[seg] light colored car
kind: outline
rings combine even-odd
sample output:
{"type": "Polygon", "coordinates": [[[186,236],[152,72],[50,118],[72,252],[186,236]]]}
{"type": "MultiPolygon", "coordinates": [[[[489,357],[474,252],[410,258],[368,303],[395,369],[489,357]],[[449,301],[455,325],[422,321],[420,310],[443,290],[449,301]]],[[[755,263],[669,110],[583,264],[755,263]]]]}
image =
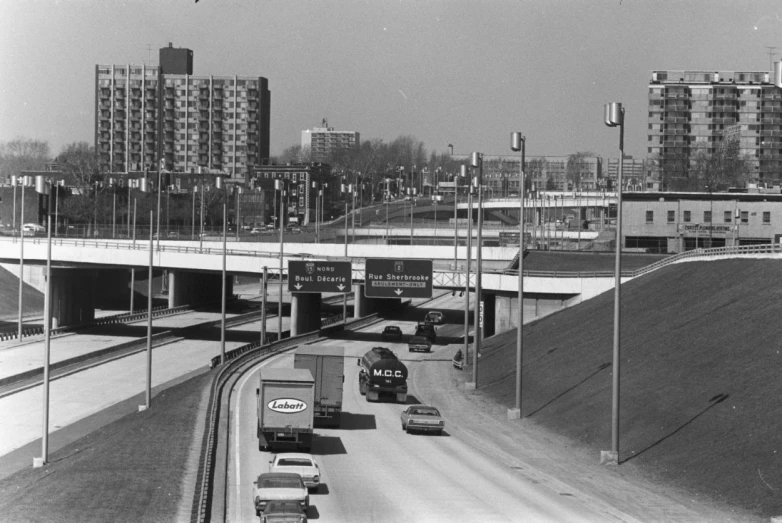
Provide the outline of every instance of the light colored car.
{"type": "Polygon", "coordinates": [[[300,475],[306,487],[312,490],[317,490],[320,483],[320,473],[318,465],[310,453],[279,453],[270,462],[270,472],[291,473],[296,473],[300,475]]]}
{"type": "Polygon", "coordinates": [[[444,321],[444,316],[441,312],[437,311],[431,311],[426,314],[425,319],[425,323],[442,324],[444,321]]]}
{"type": "Polygon", "coordinates": [[[291,501],[269,501],[261,515],[261,523],[307,523],[308,519],[306,514],[302,509],[299,503],[291,501]]]}
{"type": "Polygon", "coordinates": [[[254,227],[250,232],[250,234],[255,235],[263,233],[265,230],[265,228],[254,227]]]}
{"type": "Polygon", "coordinates": [[[418,351],[431,352],[431,343],[427,337],[423,336],[414,336],[409,339],[408,344],[408,348],[409,352],[418,351]]]}
{"type": "Polygon", "coordinates": [[[404,410],[401,414],[401,419],[402,429],[409,433],[416,431],[427,432],[433,432],[439,436],[442,432],[446,424],[439,411],[434,407],[422,405],[411,405],[404,410]]]}
{"type": "Polygon", "coordinates": [[[256,512],[256,516],[260,516],[267,504],[271,501],[295,501],[301,504],[302,509],[306,511],[309,506],[309,493],[300,475],[296,473],[263,473],[258,476],[257,480],[253,482],[254,488],[253,498],[256,512]]]}
{"type": "Polygon", "coordinates": [[[34,223],[27,223],[22,226],[23,231],[26,233],[33,233],[44,232],[46,231],[45,227],[42,226],[34,223]]]}

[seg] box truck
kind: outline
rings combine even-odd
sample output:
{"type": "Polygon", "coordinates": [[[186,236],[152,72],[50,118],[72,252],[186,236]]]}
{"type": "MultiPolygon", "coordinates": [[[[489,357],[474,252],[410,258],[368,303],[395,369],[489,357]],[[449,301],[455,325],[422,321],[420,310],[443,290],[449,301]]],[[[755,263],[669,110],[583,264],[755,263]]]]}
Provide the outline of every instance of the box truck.
{"type": "Polygon", "coordinates": [[[344,382],[344,349],[340,347],[325,346],[316,344],[299,347],[294,354],[294,368],[309,370],[314,378],[314,411],[315,422],[319,425],[338,427],[340,423],[344,382]]]}
{"type": "Polygon", "coordinates": [[[309,370],[286,368],[263,368],[260,373],[260,387],[256,390],[258,421],[257,433],[260,450],[270,450],[277,447],[294,448],[303,452],[310,452],[313,438],[314,406],[314,379],[309,370]]]}

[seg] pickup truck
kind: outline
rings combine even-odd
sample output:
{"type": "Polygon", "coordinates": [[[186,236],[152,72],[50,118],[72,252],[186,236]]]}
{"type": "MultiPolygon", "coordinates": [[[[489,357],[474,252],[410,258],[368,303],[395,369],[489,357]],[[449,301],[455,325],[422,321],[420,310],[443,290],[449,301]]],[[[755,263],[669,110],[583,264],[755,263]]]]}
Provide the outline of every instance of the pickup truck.
{"type": "Polygon", "coordinates": [[[423,322],[418,322],[416,330],[414,336],[423,336],[427,338],[432,344],[436,343],[436,329],[434,324],[423,322]]]}

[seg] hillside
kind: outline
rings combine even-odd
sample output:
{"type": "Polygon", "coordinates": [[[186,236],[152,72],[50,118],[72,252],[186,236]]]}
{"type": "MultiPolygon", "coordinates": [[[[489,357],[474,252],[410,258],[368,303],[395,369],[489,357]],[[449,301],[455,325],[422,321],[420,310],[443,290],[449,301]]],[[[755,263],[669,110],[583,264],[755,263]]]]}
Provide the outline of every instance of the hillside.
{"type": "MultiPolygon", "coordinates": [[[[782,515],[782,446],[780,442],[782,381],[781,341],[782,289],[773,284],[782,280],[782,262],[775,260],[724,260],[673,265],[627,283],[622,288],[620,440],[620,461],[648,476],[709,499],[749,509],[763,517],[782,515]]],[[[523,414],[527,421],[537,423],[573,439],[599,459],[599,450],[611,450],[611,370],[613,339],[613,291],[524,327],[523,414]]],[[[479,393],[508,407],[515,406],[516,330],[490,338],[484,345],[478,379],[479,393]]]]}

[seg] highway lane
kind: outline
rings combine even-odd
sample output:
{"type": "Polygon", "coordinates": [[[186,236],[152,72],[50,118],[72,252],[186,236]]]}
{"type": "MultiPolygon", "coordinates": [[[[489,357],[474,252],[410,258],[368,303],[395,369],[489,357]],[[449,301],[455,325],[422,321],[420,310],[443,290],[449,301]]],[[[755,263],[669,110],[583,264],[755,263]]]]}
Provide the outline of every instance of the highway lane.
{"type": "MultiPolygon", "coordinates": [[[[343,346],[346,354],[342,426],[337,429],[317,428],[312,453],[320,464],[323,484],[317,493],[311,493],[309,517],[324,522],[390,521],[605,521],[605,514],[596,512],[577,499],[563,496],[548,487],[538,484],[463,441],[448,430],[448,420],[444,436],[408,435],[402,430],[399,417],[404,405],[389,403],[369,403],[358,393],[356,359],[372,346],[381,345],[379,333],[386,324],[398,324],[407,335],[414,329],[414,321],[384,321],[358,333],[353,340],[323,340],[320,344],[343,346]]],[[[271,453],[258,451],[256,432],[257,419],[255,390],[258,386],[260,365],[248,373],[237,383],[232,408],[227,518],[234,522],[253,520],[252,483],[259,473],[267,471],[271,453]]],[[[409,354],[405,344],[387,344],[406,362],[412,378],[420,365],[449,365],[452,348],[437,344],[432,354],[409,354]]],[[[292,366],[292,354],[277,357],[261,365],[292,366]]],[[[418,309],[421,314],[430,308],[440,308],[455,298],[448,297],[418,309]]],[[[414,386],[410,391],[409,403],[417,402],[414,386]]]]}

